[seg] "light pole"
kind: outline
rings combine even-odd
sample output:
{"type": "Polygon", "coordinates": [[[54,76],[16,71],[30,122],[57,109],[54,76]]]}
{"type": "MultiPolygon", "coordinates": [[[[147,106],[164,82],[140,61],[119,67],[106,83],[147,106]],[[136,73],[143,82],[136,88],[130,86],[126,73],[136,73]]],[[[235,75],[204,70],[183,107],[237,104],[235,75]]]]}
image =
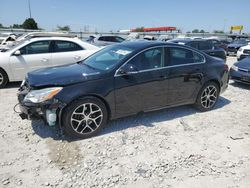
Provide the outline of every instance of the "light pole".
{"type": "Polygon", "coordinates": [[[31,13],[30,0],[28,0],[29,10],[29,14],[30,18],[32,18],[31,13]]]}

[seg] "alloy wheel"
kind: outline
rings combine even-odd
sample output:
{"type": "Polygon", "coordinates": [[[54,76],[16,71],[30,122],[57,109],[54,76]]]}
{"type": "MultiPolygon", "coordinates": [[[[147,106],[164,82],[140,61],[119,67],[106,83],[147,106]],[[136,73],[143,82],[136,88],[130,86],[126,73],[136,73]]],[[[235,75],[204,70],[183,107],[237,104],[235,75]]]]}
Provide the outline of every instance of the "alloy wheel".
{"type": "Polygon", "coordinates": [[[201,105],[205,108],[207,109],[213,107],[216,102],[217,98],[217,89],[214,85],[210,85],[206,87],[203,91],[201,97],[201,105]]]}
{"type": "Polygon", "coordinates": [[[72,114],[71,117],[71,125],[74,130],[75,131],[80,134],[88,134],[95,131],[101,124],[103,119],[103,113],[100,107],[97,105],[93,103],[84,103],[86,104],[82,104],[76,108],[75,109],[72,114]]]}

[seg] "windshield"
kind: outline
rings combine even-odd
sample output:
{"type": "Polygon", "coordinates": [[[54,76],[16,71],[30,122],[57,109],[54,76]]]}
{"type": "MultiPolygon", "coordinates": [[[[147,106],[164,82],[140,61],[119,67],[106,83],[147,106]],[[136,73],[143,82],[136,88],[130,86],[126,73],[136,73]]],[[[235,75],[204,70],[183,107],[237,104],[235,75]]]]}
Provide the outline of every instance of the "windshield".
{"type": "Polygon", "coordinates": [[[92,68],[102,71],[106,71],[111,69],[125,58],[135,50],[122,46],[114,45],[116,46],[109,46],[99,51],[85,60],[86,61],[83,61],[84,64],[92,68]]]}

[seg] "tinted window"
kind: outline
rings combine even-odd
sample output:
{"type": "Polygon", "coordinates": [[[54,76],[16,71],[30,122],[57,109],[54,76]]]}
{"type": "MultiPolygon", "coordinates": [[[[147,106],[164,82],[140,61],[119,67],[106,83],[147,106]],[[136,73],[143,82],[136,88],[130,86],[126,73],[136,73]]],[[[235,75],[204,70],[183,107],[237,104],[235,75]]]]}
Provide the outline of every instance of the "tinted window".
{"type": "Polygon", "coordinates": [[[211,41],[200,41],[199,44],[199,50],[211,50],[213,47],[213,45],[211,41]]]}
{"type": "Polygon", "coordinates": [[[114,40],[114,38],[110,36],[102,36],[104,37],[100,37],[99,40],[102,41],[113,42],[114,40]]]}
{"type": "Polygon", "coordinates": [[[45,53],[49,53],[49,43],[51,42],[47,41],[37,41],[39,42],[34,42],[25,46],[20,49],[21,54],[36,54],[45,53]]]}
{"type": "Polygon", "coordinates": [[[203,62],[204,60],[203,56],[197,53],[187,49],[181,48],[167,48],[166,53],[166,57],[167,65],[172,66],[179,65],[190,64],[194,63],[203,62]]]}
{"type": "Polygon", "coordinates": [[[99,37],[99,39],[97,40],[103,41],[107,41],[106,37],[99,37]]]}
{"type": "Polygon", "coordinates": [[[72,42],[66,41],[55,41],[54,44],[54,52],[64,52],[75,51],[82,50],[84,49],[77,44],[72,42]]]}
{"type": "Polygon", "coordinates": [[[128,64],[130,64],[134,66],[135,68],[139,70],[139,71],[144,70],[152,69],[162,67],[163,63],[162,58],[163,60],[163,48],[154,48],[141,53],[132,59],[128,64]]]}
{"type": "Polygon", "coordinates": [[[116,37],[115,40],[117,42],[122,42],[126,39],[124,39],[120,37],[116,37]]]}
{"type": "Polygon", "coordinates": [[[195,42],[191,42],[187,43],[188,46],[198,49],[198,43],[194,41],[195,42]]]}

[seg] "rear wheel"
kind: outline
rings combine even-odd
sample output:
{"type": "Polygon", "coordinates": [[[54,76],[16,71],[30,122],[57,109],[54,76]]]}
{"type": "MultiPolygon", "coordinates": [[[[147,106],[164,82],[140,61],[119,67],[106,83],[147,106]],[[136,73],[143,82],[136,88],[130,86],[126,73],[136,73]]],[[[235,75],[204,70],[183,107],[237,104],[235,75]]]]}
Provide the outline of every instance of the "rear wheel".
{"type": "Polygon", "coordinates": [[[201,111],[208,111],[212,109],[215,105],[218,99],[219,95],[219,86],[214,82],[207,82],[202,88],[197,98],[195,106],[201,111]]]}
{"type": "Polygon", "coordinates": [[[108,117],[107,111],[106,107],[102,101],[97,98],[88,97],[86,98],[77,100],[70,104],[64,111],[62,119],[63,125],[63,127],[66,133],[67,134],[71,137],[76,138],[80,138],[82,139],[91,137],[95,135],[106,125],[108,117]]]}
{"type": "Polygon", "coordinates": [[[0,88],[4,88],[8,82],[8,77],[6,73],[4,73],[6,72],[1,69],[0,70],[0,88]]]}

